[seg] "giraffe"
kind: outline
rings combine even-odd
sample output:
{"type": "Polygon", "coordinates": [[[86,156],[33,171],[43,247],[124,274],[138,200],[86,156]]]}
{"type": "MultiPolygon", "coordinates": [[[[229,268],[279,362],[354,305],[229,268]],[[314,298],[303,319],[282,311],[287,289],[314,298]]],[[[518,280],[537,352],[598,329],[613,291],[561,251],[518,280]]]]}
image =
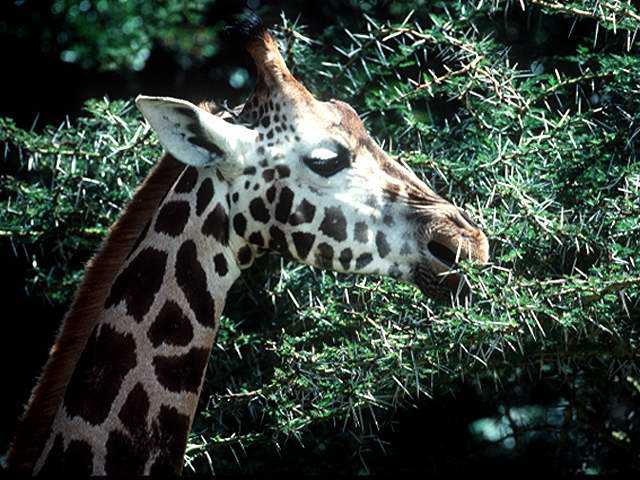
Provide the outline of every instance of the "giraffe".
{"type": "Polygon", "coordinates": [[[257,66],[257,86],[247,102],[231,113],[173,98],[138,96],[136,104],[167,151],[136,192],[127,208],[111,229],[100,251],[91,261],[25,411],[7,459],[10,470],[26,473],[141,474],[180,473],[187,441],[226,296],[235,279],[267,250],[321,269],[388,276],[417,285],[427,295],[439,295],[460,288],[462,277],[450,271],[461,257],[484,263],[490,258],[487,237],[465,212],[436,194],[408,168],[391,159],[369,135],[354,109],[340,100],[318,101],[289,71],[272,36],[259,22],[250,20],[244,25],[247,49],[257,66]]]}

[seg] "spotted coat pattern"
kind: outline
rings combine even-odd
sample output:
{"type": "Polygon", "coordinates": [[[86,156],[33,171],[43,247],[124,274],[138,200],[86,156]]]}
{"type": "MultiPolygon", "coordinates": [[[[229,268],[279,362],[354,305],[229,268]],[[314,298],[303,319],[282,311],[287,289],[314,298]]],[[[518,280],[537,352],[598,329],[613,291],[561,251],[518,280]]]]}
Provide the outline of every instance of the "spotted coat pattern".
{"type": "Polygon", "coordinates": [[[258,67],[258,84],[250,100],[233,114],[216,117],[175,99],[143,99],[149,110],[145,114],[168,150],[188,165],[167,194],[140,235],[111,286],[101,314],[74,371],[36,464],[35,471],[105,474],[132,473],[179,473],[207,362],[228,290],[241,273],[265,250],[320,268],[367,274],[380,274],[417,284],[427,295],[450,290],[460,283],[457,276],[440,279],[461,256],[487,261],[487,239],[465,213],[439,197],[408,169],[388,157],[371,138],[353,109],[340,101],[319,102],[290,75],[271,37],[263,32],[248,47],[258,67]]]}
{"type": "Polygon", "coordinates": [[[210,351],[226,292],[241,271],[226,244],[229,226],[226,221],[228,206],[225,185],[213,188],[214,180],[194,168],[187,168],[150,223],[152,227],[145,230],[116,279],[107,298],[102,318],[89,340],[74,372],[52,427],[51,434],[36,465],[36,471],[55,473],[68,470],[94,474],[143,473],[176,473],[182,469],[182,457],[210,351]],[[209,241],[195,242],[185,232],[198,232],[209,241]]]}

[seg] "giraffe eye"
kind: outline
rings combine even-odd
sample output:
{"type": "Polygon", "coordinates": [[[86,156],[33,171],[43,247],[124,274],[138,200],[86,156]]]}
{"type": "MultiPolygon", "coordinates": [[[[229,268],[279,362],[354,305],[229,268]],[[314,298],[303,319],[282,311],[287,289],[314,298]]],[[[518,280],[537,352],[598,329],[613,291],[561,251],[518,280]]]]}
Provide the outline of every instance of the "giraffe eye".
{"type": "Polygon", "coordinates": [[[347,167],[351,166],[351,152],[344,146],[339,143],[336,143],[330,147],[320,147],[313,150],[306,156],[303,157],[303,162],[313,171],[317,174],[324,177],[330,177],[347,167]]]}

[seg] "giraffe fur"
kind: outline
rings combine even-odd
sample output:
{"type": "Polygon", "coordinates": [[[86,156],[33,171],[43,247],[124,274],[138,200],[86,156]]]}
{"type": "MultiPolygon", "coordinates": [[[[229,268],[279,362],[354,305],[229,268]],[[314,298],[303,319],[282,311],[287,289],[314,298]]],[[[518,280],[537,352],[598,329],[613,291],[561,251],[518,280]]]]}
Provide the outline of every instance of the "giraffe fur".
{"type": "MultiPolygon", "coordinates": [[[[438,195],[409,169],[390,158],[370,136],[354,109],[339,100],[319,101],[291,75],[272,37],[262,28],[249,35],[247,48],[256,63],[258,78],[255,91],[243,106],[231,113],[213,113],[207,108],[174,98],[141,96],[135,101],[169,155],[183,165],[180,172],[169,177],[167,191],[134,229],[137,235],[122,243],[111,278],[105,276],[101,285],[100,308],[96,308],[79,338],[60,386],[36,388],[25,418],[42,403],[41,397],[53,396],[58,403],[50,416],[42,419],[31,455],[21,454],[26,440],[19,436],[9,456],[9,468],[26,473],[141,474],[180,473],[189,430],[193,421],[208,360],[229,289],[259,254],[269,251],[318,268],[362,274],[383,275],[415,284],[427,295],[439,295],[459,289],[463,279],[451,270],[462,257],[484,263],[489,257],[487,237],[465,212],[438,195]]],[[[64,328],[51,354],[71,342],[64,328]]],[[[81,305],[86,294],[81,289],[75,303],[81,305]]],[[[70,316],[79,316],[79,306],[74,304],[70,316]]],[[[105,261],[98,254],[95,268],[105,261]]]]}

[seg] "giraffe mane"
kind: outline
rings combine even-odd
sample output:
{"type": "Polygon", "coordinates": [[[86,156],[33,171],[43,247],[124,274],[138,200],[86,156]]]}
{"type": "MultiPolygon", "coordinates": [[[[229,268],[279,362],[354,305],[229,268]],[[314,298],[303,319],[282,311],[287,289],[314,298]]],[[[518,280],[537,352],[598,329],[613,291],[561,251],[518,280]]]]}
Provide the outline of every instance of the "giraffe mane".
{"type": "MultiPolygon", "coordinates": [[[[83,280],[76,292],[70,308],[65,316],[49,356],[17,427],[7,460],[10,469],[17,472],[31,473],[52,422],[62,400],[75,367],[104,307],[105,300],[116,276],[145,226],[168,191],[186,166],[167,153],[153,168],[136,191],[123,213],[110,228],[98,251],[86,265],[83,280]]],[[[199,107],[216,114],[220,114],[218,106],[204,101],[199,107]]]]}

